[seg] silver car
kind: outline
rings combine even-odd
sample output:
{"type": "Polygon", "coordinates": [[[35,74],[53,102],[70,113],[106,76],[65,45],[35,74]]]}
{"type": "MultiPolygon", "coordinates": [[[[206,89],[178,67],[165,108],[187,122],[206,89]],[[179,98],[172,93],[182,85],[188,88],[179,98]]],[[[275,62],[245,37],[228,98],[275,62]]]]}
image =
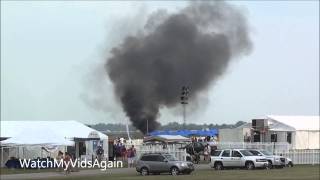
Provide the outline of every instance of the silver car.
{"type": "Polygon", "coordinates": [[[211,155],[211,160],[210,165],[211,167],[217,169],[215,170],[220,170],[224,168],[245,168],[249,170],[256,168],[265,168],[268,166],[268,162],[266,158],[263,156],[256,156],[252,154],[252,153],[245,149],[226,149],[222,150],[215,150],[211,155]]]}
{"type": "Polygon", "coordinates": [[[194,169],[193,163],[185,161],[180,161],[170,154],[166,153],[146,153],[148,154],[143,154],[137,162],[136,169],[136,171],[145,176],[150,174],[148,173],[157,174],[168,172],[172,174],[173,175],[177,175],[181,173],[186,174],[190,174],[194,169]]]}
{"type": "Polygon", "coordinates": [[[286,164],[286,158],[281,156],[274,155],[271,153],[265,150],[261,150],[251,149],[249,151],[253,154],[257,156],[262,156],[266,157],[266,158],[268,161],[269,168],[278,167],[283,168],[286,164]]]}

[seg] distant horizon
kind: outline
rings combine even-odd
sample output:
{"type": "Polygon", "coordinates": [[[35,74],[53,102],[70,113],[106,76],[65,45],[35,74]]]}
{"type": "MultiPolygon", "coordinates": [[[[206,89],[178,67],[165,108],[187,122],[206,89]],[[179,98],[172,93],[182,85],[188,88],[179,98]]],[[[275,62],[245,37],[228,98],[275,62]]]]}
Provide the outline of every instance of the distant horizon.
{"type": "MultiPolygon", "coordinates": [[[[243,122],[250,123],[252,119],[260,119],[265,118],[268,116],[286,116],[303,117],[305,116],[310,117],[319,117],[320,119],[320,115],[282,115],[276,114],[278,115],[269,115],[257,117],[254,117],[246,121],[242,120],[237,120],[233,122],[227,123],[223,122],[219,123],[209,122],[189,122],[185,123],[188,125],[189,124],[201,125],[208,124],[218,125],[227,124],[227,125],[231,124],[235,124],[238,122],[243,122]]],[[[86,123],[76,120],[72,120],[68,119],[70,120],[0,120],[1,121],[77,121],[87,125],[91,125],[104,124],[126,125],[128,123],[118,122],[100,122],[90,123],[86,123]]],[[[182,126],[183,122],[171,121],[173,122],[169,122],[161,123],[161,125],[167,125],[171,123],[177,123],[182,126]]],[[[129,121],[128,121],[130,126],[132,126],[131,122],[129,121]]]]}

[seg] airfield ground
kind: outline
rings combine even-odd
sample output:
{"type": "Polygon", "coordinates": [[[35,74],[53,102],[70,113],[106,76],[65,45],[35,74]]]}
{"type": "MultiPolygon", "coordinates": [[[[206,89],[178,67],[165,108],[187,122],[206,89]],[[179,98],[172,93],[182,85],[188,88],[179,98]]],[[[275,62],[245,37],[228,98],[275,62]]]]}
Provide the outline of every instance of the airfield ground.
{"type": "MultiPolygon", "coordinates": [[[[174,177],[168,174],[154,175],[150,175],[144,177],[135,172],[134,169],[122,168],[124,169],[114,169],[104,173],[99,172],[98,170],[83,170],[79,172],[72,173],[71,175],[66,176],[64,175],[52,176],[52,174],[56,174],[56,172],[45,172],[49,175],[45,177],[43,176],[45,173],[32,173],[21,175],[23,174],[14,174],[21,176],[16,176],[17,179],[35,179],[58,180],[115,180],[165,180],[169,179],[186,180],[186,179],[191,180],[268,180],[272,179],[275,180],[318,180],[320,177],[320,165],[301,165],[295,166],[291,168],[277,169],[267,170],[247,170],[237,169],[217,171],[209,168],[205,165],[201,165],[190,175],[180,175],[174,177]],[[95,171],[98,173],[93,173],[95,171]]],[[[15,179],[15,175],[5,175],[1,174],[1,179],[15,179]]]]}

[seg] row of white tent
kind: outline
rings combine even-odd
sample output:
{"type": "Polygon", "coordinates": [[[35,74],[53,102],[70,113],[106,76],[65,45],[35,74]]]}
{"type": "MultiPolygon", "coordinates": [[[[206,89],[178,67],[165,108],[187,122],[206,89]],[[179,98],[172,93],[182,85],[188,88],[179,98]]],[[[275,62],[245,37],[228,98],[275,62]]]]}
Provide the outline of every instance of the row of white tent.
{"type": "Polygon", "coordinates": [[[79,122],[75,121],[1,121],[1,132],[0,136],[2,140],[6,138],[8,139],[1,141],[1,146],[12,146],[35,145],[57,145],[74,146],[74,138],[84,139],[89,138],[94,134],[98,138],[102,139],[107,139],[107,135],[93,129],[79,122]]]}
{"type": "Polygon", "coordinates": [[[79,147],[79,142],[85,142],[86,150],[85,156],[92,156],[94,153],[93,140],[95,141],[100,140],[105,150],[105,156],[108,157],[108,136],[85,125],[76,121],[1,121],[0,142],[1,149],[0,147],[1,162],[0,166],[3,167],[5,163],[10,157],[23,158],[34,158],[43,156],[43,148],[50,151],[48,155],[55,158],[59,150],[66,151],[68,146],[73,146],[75,149],[76,156],[80,156],[79,147]]]}

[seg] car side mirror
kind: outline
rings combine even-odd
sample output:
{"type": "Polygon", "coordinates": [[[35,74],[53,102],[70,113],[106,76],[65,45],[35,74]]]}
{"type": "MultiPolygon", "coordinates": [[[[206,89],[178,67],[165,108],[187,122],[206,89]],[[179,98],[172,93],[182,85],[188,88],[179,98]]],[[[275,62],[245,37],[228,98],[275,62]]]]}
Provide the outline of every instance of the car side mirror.
{"type": "Polygon", "coordinates": [[[169,161],[167,159],[163,159],[165,160],[163,161],[167,163],[169,161]]]}

